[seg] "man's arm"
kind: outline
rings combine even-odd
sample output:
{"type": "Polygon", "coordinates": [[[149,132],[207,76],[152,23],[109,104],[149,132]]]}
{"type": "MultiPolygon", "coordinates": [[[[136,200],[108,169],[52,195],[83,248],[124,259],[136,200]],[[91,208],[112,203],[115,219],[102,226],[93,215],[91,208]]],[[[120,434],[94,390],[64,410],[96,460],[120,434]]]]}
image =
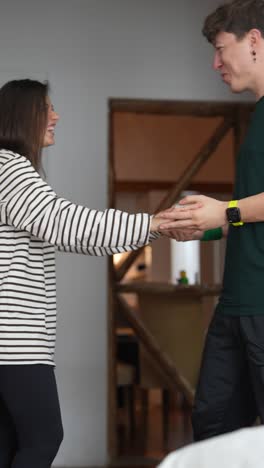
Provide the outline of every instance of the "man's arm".
{"type": "MultiPolygon", "coordinates": [[[[164,219],[164,223],[161,224],[159,228],[161,232],[164,230],[170,230],[187,228],[195,230],[199,230],[203,231],[219,227],[223,227],[227,224],[226,211],[229,203],[221,201],[202,195],[190,195],[181,200],[178,206],[158,214],[159,218],[164,219]]],[[[259,222],[264,222],[264,192],[253,196],[238,200],[238,204],[241,214],[241,220],[246,223],[259,222]]]]}

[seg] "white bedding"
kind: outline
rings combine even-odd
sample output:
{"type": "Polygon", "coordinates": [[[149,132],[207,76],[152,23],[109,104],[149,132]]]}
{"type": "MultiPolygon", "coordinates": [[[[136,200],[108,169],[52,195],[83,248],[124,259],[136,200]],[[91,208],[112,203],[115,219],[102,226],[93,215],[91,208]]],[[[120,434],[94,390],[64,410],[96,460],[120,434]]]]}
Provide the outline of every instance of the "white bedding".
{"type": "Polygon", "coordinates": [[[159,466],[158,468],[264,468],[264,429],[262,425],[258,427],[243,429],[209,439],[205,441],[194,443],[169,454],[159,466]]]}

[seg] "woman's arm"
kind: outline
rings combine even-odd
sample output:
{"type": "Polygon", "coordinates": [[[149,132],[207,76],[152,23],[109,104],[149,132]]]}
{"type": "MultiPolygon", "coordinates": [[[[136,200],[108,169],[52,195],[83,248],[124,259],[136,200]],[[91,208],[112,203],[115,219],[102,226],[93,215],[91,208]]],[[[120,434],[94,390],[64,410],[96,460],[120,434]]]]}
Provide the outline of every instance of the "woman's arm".
{"type": "Polygon", "coordinates": [[[103,211],[94,210],[78,205],[58,196],[41,178],[24,156],[10,154],[8,161],[3,164],[0,170],[0,218],[2,223],[11,225],[20,230],[24,230],[36,237],[56,246],[61,250],[93,255],[102,255],[119,253],[139,248],[158,236],[154,231],[150,238],[150,230],[155,231],[156,227],[153,223],[150,215],[143,213],[133,215],[118,210],[110,209],[103,211]]]}

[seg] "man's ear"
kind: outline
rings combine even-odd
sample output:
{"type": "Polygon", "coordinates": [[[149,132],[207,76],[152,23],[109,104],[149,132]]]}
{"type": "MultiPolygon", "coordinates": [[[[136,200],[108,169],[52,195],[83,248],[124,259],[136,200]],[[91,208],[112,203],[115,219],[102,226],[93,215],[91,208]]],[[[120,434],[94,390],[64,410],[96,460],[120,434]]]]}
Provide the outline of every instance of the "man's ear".
{"type": "Polygon", "coordinates": [[[260,42],[263,38],[261,31],[259,29],[253,28],[255,29],[251,29],[248,33],[248,35],[250,42],[251,47],[256,47],[260,42]]]}

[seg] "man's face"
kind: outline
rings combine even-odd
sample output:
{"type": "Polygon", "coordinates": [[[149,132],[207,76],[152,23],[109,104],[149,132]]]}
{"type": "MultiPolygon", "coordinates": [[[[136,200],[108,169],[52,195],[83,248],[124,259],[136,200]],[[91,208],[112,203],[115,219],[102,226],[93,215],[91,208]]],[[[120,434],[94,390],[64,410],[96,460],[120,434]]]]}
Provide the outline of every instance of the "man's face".
{"type": "Polygon", "coordinates": [[[221,32],[216,36],[215,45],[215,52],[213,65],[214,69],[220,73],[223,81],[230,86],[231,90],[236,93],[239,93],[246,90],[252,90],[254,67],[254,63],[252,57],[252,48],[250,40],[250,35],[246,34],[242,39],[238,39],[233,33],[221,32]]]}

